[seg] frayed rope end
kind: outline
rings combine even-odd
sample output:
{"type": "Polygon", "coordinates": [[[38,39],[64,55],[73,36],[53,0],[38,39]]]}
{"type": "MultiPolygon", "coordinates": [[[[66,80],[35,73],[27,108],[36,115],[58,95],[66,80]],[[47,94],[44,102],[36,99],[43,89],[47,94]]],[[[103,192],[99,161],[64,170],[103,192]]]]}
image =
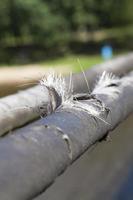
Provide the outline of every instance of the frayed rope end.
{"type": "MultiPolygon", "coordinates": [[[[50,73],[47,77],[44,76],[40,81],[40,85],[47,88],[50,92],[53,88],[55,92],[56,91],[61,100],[59,105],[52,108],[52,111],[55,111],[61,107],[64,108],[71,108],[75,109],[79,111],[84,111],[90,115],[99,119],[107,123],[105,120],[100,117],[100,114],[105,111],[107,110],[103,104],[100,102],[99,104],[99,101],[93,103],[89,105],[86,101],[88,99],[86,99],[83,101],[78,101],[77,99],[75,100],[73,93],[73,86],[71,82],[70,86],[71,84],[71,87],[67,87],[65,80],[61,74],[59,75],[58,75],[54,73],[50,73]]],[[[103,72],[103,73],[100,78],[92,92],[93,93],[88,94],[90,98],[94,95],[96,94],[103,93],[107,93],[114,97],[116,97],[115,95],[119,93],[119,89],[116,87],[113,86],[117,86],[119,82],[119,78],[114,75],[111,73],[103,72]]]]}

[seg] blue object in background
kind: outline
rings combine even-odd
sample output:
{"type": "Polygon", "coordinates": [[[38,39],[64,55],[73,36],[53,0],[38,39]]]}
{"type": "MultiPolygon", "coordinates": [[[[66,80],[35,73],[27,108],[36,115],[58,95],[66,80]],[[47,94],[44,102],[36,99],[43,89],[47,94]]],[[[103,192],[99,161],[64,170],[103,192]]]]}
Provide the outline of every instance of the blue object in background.
{"type": "Polygon", "coordinates": [[[104,45],[101,49],[101,54],[103,58],[103,59],[108,60],[106,59],[111,59],[113,55],[113,50],[111,46],[109,45],[104,45]]]}

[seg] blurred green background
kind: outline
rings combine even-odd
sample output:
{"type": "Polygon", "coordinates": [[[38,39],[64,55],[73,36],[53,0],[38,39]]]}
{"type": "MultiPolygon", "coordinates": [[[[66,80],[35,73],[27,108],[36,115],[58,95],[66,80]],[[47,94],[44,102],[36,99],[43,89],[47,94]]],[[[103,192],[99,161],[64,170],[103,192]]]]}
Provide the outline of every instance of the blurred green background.
{"type": "MultiPolygon", "coordinates": [[[[82,61],[86,63],[86,56],[80,56],[88,54],[98,55],[100,51],[101,46],[108,44],[112,46],[115,53],[120,52],[126,52],[133,49],[133,0],[65,0],[5,0],[0,2],[0,64],[21,64],[37,62],[43,62],[46,60],[54,59],[53,63],[63,63],[68,62],[69,59],[72,60],[73,56],[81,57],[82,61]],[[64,56],[65,60],[60,60],[59,58],[64,56]]],[[[95,58],[93,55],[93,62],[91,59],[90,64],[95,62],[95,58]]],[[[97,60],[101,59],[96,56],[96,62],[97,60]]]]}

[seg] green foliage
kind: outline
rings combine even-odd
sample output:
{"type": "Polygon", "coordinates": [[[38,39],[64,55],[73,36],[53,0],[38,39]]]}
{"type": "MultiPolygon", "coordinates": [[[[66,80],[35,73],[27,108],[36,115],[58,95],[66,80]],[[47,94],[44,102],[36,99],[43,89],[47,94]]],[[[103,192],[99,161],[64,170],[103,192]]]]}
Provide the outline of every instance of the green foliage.
{"type": "Polygon", "coordinates": [[[86,31],[86,32],[103,28],[113,27],[120,26],[124,26],[129,24],[133,24],[133,14],[132,10],[133,6],[132,0],[73,0],[5,0],[0,2],[0,41],[1,45],[12,47],[10,46],[38,45],[47,49],[62,49],[65,47],[69,46],[70,41],[72,40],[71,33],[86,31]]]}
{"type": "Polygon", "coordinates": [[[8,0],[1,2],[2,6],[0,6],[1,15],[0,19],[1,19],[0,23],[3,34],[7,34],[7,30],[8,31],[8,35],[17,39],[16,42],[19,41],[22,43],[26,41],[27,43],[27,39],[28,37],[29,41],[35,44],[39,44],[44,45],[49,47],[57,44],[57,42],[63,43],[67,38],[67,34],[68,35],[66,30],[67,28],[64,24],[64,20],[59,20],[62,18],[58,15],[54,15],[50,9],[48,3],[44,2],[41,0],[25,0],[27,1],[19,0],[8,0]]]}

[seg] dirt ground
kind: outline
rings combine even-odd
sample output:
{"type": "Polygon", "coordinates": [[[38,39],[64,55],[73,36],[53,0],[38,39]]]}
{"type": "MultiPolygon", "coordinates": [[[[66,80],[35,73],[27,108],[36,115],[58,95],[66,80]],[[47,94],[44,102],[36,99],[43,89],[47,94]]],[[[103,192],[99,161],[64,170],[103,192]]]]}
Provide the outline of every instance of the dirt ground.
{"type": "Polygon", "coordinates": [[[68,73],[70,68],[67,66],[63,66],[54,67],[53,69],[48,67],[49,66],[44,67],[44,66],[34,64],[34,65],[19,66],[13,67],[1,67],[0,70],[0,97],[17,92],[18,91],[34,85],[37,84],[37,81],[46,74],[50,72],[50,71],[54,71],[58,73],[64,74],[68,73]]]}

